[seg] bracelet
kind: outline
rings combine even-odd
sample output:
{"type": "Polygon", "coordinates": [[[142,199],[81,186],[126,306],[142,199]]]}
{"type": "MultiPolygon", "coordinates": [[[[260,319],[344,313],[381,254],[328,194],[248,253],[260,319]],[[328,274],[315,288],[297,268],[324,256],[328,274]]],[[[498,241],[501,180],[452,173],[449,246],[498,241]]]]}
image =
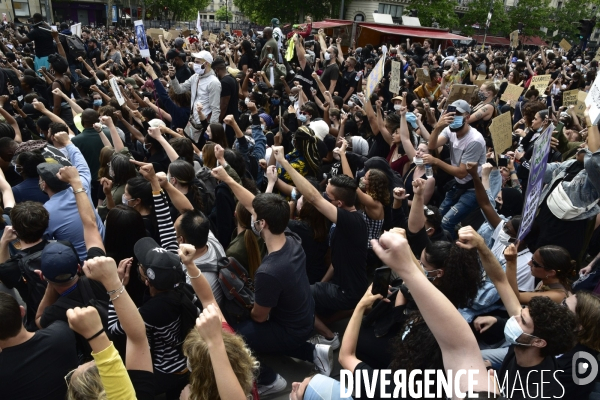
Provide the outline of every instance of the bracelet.
{"type": "Polygon", "coordinates": [[[516,172],[517,171],[514,170],[510,171],[511,176],[512,174],[516,174],[516,172]]]}
{"type": "Polygon", "coordinates": [[[111,295],[115,293],[120,290],[123,286],[123,280],[121,280],[121,287],[120,287],[116,289],[111,291],[107,291],[107,294],[111,295]]]}
{"type": "Polygon", "coordinates": [[[86,193],[86,190],[83,188],[79,188],[81,189],[78,189],[72,192],[75,194],[82,193],[86,193]]]}
{"type": "Polygon", "coordinates": [[[187,269],[186,272],[186,276],[191,279],[195,279],[199,278],[202,274],[202,272],[199,268],[198,271],[198,275],[193,277],[188,274],[187,269]]]}
{"type": "Polygon", "coordinates": [[[113,298],[108,299],[112,302],[118,299],[123,292],[124,292],[125,288],[124,286],[121,286],[120,290],[117,295],[113,298]]]}
{"type": "Polygon", "coordinates": [[[154,195],[158,195],[162,194],[163,190],[162,192],[162,189],[158,191],[152,191],[153,196],[154,195]]]}
{"type": "Polygon", "coordinates": [[[101,335],[104,331],[104,328],[103,328],[95,334],[89,338],[86,339],[87,342],[88,340],[88,342],[96,338],[101,335]]]}

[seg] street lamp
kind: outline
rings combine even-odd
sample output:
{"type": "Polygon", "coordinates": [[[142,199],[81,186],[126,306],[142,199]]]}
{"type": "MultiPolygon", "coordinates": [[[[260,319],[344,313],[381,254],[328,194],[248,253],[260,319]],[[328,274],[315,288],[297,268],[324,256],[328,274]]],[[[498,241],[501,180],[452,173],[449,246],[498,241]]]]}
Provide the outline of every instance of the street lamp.
{"type": "Polygon", "coordinates": [[[228,24],[228,0],[225,0],[226,4],[226,24],[228,24]]]}

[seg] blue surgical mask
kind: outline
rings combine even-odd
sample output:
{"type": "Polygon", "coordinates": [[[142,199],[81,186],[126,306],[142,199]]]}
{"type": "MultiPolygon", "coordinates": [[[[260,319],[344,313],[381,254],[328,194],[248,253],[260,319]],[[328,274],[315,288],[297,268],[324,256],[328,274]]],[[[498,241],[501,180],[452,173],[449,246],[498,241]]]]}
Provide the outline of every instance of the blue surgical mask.
{"type": "Polygon", "coordinates": [[[271,99],[271,104],[275,105],[276,106],[280,104],[280,99],[271,99]]]}
{"type": "Polygon", "coordinates": [[[464,117],[462,116],[455,116],[453,122],[448,126],[453,129],[457,129],[463,126],[464,122],[464,117]]]}
{"type": "Polygon", "coordinates": [[[122,196],[122,204],[128,206],[129,206],[129,201],[132,199],[127,199],[124,193],[122,196]]]}
{"type": "Polygon", "coordinates": [[[524,333],[517,320],[515,316],[512,316],[506,323],[504,329],[504,333],[506,341],[514,345],[527,346],[531,346],[531,344],[526,344],[517,342],[517,340],[520,336],[524,334],[529,336],[533,336],[528,334],[524,333]]]}
{"type": "Polygon", "coordinates": [[[103,106],[102,105],[102,101],[101,99],[97,99],[93,101],[93,105],[99,107],[103,106]]]}
{"type": "Polygon", "coordinates": [[[409,112],[407,113],[406,114],[406,119],[407,123],[410,123],[414,130],[415,129],[418,127],[417,123],[417,119],[414,113],[409,112]]]}
{"type": "Polygon", "coordinates": [[[301,114],[296,118],[302,123],[305,123],[307,119],[307,117],[305,115],[301,114]]]}

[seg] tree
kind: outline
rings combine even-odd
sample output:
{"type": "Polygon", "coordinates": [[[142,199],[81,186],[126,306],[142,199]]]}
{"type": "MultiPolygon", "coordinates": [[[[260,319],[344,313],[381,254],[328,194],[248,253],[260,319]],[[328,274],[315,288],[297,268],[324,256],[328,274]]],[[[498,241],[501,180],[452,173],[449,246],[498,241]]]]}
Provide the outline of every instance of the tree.
{"type": "Polygon", "coordinates": [[[231,21],[233,20],[233,16],[232,12],[228,10],[227,6],[222,6],[216,11],[215,15],[215,19],[219,21],[231,21]]]}
{"type": "MultiPolygon", "coordinates": [[[[303,23],[303,19],[305,15],[310,15],[315,22],[331,16],[337,16],[334,10],[339,9],[342,0],[287,0],[283,1],[261,0],[233,0],[235,4],[243,14],[250,18],[251,21],[257,24],[271,26],[271,18],[278,18],[281,23],[290,23],[294,24],[303,23]]],[[[346,0],[345,5],[347,8],[349,1],[346,0]]]]}
{"type": "Polygon", "coordinates": [[[201,10],[207,7],[211,0],[146,0],[144,4],[146,9],[150,10],[152,15],[157,16],[161,15],[166,7],[168,11],[168,18],[175,21],[184,20],[195,20],[197,16],[197,10],[201,10]]]}
{"type": "Polygon", "coordinates": [[[454,8],[459,5],[456,0],[411,0],[410,4],[405,11],[413,10],[417,10],[419,19],[422,26],[430,27],[435,22],[439,23],[440,28],[451,28],[459,25],[459,21],[454,8]]]}
{"type": "Polygon", "coordinates": [[[547,36],[551,38],[555,31],[558,31],[557,35],[552,38],[556,41],[559,41],[563,38],[576,43],[579,41],[578,34],[579,34],[577,22],[581,19],[590,19],[595,14],[592,10],[593,6],[600,7],[600,0],[589,1],[585,3],[582,3],[575,0],[571,0],[565,2],[560,9],[554,11],[553,15],[551,17],[552,22],[548,28],[547,36]]]}
{"type": "MultiPolygon", "coordinates": [[[[481,32],[485,29],[485,24],[490,7],[490,0],[473,0],[468,3],[468,10],[460,20],[461,25],[460,29],[463,34],[471,35],[475,32],[475,28],[471,27],[477,23],[481,32]]],[[[504,0],[494,0],[492,17],[488,31],[488,34],[492,35],[505,36],[510,32],[510,23],[504,4],[504,0]]]]}
{"type": "Polygon", "coordinates": [[[530,37],[539,36],[543,34],[540,30],[540,28],[547,26],[554,9],[549,6],[551,0],[518,0],[517,5],[509,9],[508,14],[510,22],[510,30],[513,31],[518,29],[518,23],[523,23],[523,36],[530,37]]]}

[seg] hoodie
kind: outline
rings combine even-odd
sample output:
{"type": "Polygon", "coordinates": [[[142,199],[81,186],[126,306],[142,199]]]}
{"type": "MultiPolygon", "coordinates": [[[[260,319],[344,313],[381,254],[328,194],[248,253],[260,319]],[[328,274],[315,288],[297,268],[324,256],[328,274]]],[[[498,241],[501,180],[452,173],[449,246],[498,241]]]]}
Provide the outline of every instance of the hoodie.
{"type": "Polygon", "coordinates": [[[205,72],[201,77],[198,73],[193,75],[183,83],[178,82],[177,77],[170,82],[176,94],[184,93],[191,90],[191,111],[193,115],[194,124],[200,125],[200,119],[195,104],[199,102],[203,105],[203,114],[210,118],[210,123],[219,123],[220,111],[221,85],[213,70],[205,72]]]}

